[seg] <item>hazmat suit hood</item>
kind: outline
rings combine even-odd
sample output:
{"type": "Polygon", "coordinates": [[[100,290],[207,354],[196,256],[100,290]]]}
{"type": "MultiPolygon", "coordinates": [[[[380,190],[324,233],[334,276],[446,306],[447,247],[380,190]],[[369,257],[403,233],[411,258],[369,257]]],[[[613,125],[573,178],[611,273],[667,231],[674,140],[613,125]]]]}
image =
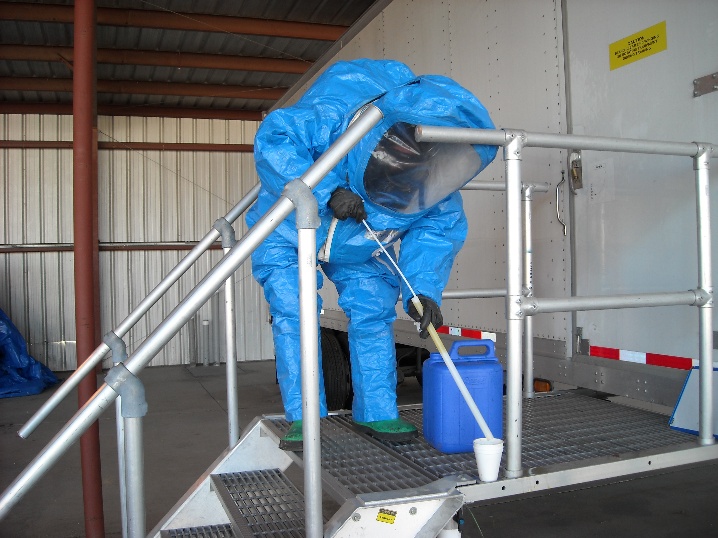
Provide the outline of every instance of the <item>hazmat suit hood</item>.
{"type": "Polygon", "coordinates": [[[490,129],[494,127],[485,108],[472,94],[447,77],[427,75],[418,77],[409,83],[389,90],[373,102],[384,114],[384,118],[350,153],[347,160],[347,177],[350,187],[367,202],[394,216],[420,214],[426,212],[448,196],[457,191],[473,178],[494,159],[497,150],[495,146],[422,142],[416,142],[414,135],[415,127],[420,124],[436,126],[481,128],[490,129]]]}
{"type": "Polygon", "coordinates": [[[343,61],[335,63],[326,70],[304,94],[298,101],[295,106],[300,107],[330,107],[343,110],[347,124],[351,120],[355,113],[365,105],[391,90],[416,80],[416,75],[403,63],[393,60],[381,60],[360,59],[349,62],[343,61]]]}

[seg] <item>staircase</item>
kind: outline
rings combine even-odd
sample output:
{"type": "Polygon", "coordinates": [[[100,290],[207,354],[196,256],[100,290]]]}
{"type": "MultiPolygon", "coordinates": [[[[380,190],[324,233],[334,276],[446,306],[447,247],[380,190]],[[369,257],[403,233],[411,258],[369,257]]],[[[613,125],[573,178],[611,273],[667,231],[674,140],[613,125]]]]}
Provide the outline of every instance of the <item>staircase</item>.
{"type": "MultiPolygon", "coordinates": [[[[349,415],[337,414],[321,420],[322,480],[324,496],[325,536],[436,536],[452,519],[463,503],[463,496],[456,488],[457,480],[476,481],[470,476],[441,478],[401,454],[402,447],[416,444],[415,450],[426,443],[420,439],[404,444],[380,442],[354,429],[349,415]]],[[[305,537],[303,484],[301,478],[302,454],[282,451],[278,447],[279,440],[290,425],[280,416],[264,416],[256,419],[243,435],[239,443],[220,457],[150,535],[161,538],[270,537],[305,537]]],[[[421,422],[421,409],[414,406],[402,411],[402,417],[421,422]]]]}
{"type": "MultiPolygon", "coordinates": [[[[434,537],[445,529],[457,529],[454,517],[464,503],[527,493],[701,461],[718,458],[718,445],[697,448],[694,437],[669,429],[665,416],[588,396],[579,391],[565,391],[523,399],[523,447],[524,477],[513,479],[502,477],[495,483],[479,483],[473,453],[444,454],[430,446],[422,436],[404,444],[377,440],[352,428],[351,414],[338,413],[321,420],[321,452],[324,529],[325,537],[362,536],[372,537],[409,536],[434,537]]],[[[290,426],[280,415],[258,417],[245,431],[240,442],[221,456],[149,535],[156,538],[175,537],[305,537],[302,454],[279,450],[278,441],[290,426]]],[[[401,407],[401,417],[422,429],[422,405],[401,407]]]]}

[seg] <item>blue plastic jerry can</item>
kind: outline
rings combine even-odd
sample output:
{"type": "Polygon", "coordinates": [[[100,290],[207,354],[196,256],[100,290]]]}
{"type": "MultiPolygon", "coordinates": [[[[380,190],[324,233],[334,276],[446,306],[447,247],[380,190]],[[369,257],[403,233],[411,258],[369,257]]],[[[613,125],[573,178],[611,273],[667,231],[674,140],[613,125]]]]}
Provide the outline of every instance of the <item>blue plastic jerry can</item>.
{"type": "MultiPolygon", "coordinates": [[[[485,437],[454,381],[440,353],[432,353],[423,365],[423,436],[435,448],[445,453],[472,452],[474,439],[485,437]]],[[[488,426],[495,438],[503,438],[503,370],[495,354],[494,342],[490,340],[455,341],[450,351],[449,355],[488,426]],[[460,354],[459,350],[470,347],[484,349],[484,353],[470,354],[460,354]]]]}

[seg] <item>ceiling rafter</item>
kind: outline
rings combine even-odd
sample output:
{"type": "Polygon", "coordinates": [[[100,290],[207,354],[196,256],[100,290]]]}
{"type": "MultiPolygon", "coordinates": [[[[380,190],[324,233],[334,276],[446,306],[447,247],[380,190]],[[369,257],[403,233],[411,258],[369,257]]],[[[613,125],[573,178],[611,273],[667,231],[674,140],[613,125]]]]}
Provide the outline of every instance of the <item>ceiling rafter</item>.
{"type": "MultiPolygon", "coordinates": [[[[291,88],[316,73],[329,59],[328,51],[335,51],[378,14],[392,0],[355,0],[339,3],[322,0],[291,0],[287,3],[252,0],[218,5],[223,12],[218,14],[211,3],[174,1],[162,3],[172,10],[133,0],[102,0],[96,8],[96,86],[97,114],[106,115],[252,120],[258,121],[279,102],[284,103],[291,88]]],[[[0,1],[0,113],[39,114],[72,114],[72,80],[75,61],[72,39],[75,12],[72,2],[52,0],[0,1]]]]}
{"type": "MultiPolygon", "coordinates": [[[[109,49],[97,49],[97,62],[101,64],[154,66],[180,68],[199,68],[301,74],[305,73],[314,63],[306,60],[191,53],[109,49]]],[[[29,61],[72,62],[74,54],[73,47],[61,47],[18,45],[0,45],[0,60],[17,61],[29,61]]]]}
{"type": "MultiPolygon", "coordinates": [[[[263,120],[263,111],[223,108],[182,108],[166,106],[118,105],[111,105],[97,104],[98,115],[112,116],[160,117],[175,118],[212,119],[259,121],[263,120]]],[[[73,115],[73,105],[69,103],[26,103],[0,102],[0,114],[38,114],[73,115]]]]}
{"type": "MultiPolygon", "coordinates": [[[[276,87],[232,86],[228,85],[157,82],[104,80],[97,80],[97,93],[162,95],[225,98],[233,98],[267,100],[275,100],[280,98],[288,88],[276,87]]],[[[15,77],[13,78],[0,78],[0,90],[21,91],[29,91],[72,92],[73,86],[72,79],[25,77],[15,77]]]]}
{"type": "MultiPolygon", "coordinates": [[[[222,32],[226,33],[330,41],[336,41],[347,31],[347,26],[288,21],[200,14],[145,10],[106,8],[97,7],[97,24],[111,26],[207,32],[222,32]]],[[[0,20],[18,20],[40,22],[73,23],[74,7],[53,4],[13,3],[11,8],[0,10],[0,20]]]]}

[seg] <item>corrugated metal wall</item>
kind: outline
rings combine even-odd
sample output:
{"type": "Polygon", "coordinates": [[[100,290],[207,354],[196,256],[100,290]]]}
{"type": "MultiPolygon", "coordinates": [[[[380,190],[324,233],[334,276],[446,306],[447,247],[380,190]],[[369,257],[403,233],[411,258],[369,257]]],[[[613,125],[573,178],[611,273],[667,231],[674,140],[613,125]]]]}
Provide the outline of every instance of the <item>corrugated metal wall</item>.
{"type": "MultiPolygon", "coordinates": [[[[99,155],[99,235],[101,243],[154,243],[198,241],[257,181],[251,153],[154,151],[100,150],[99,155]]],[[[0,307],[8,314],[26,338],[33,356],[58,371],[75,369],[75,350],[73,252],[0,253],[0,307]]],[[[3,200],[0,235],[4,244],[67,244],[72,242],[72,151],[67,149],[3,149],[0,153],[0,196],[3,200]]],[[[187,250],[104,250],[100,253],[102,334],[116,327],[178,261],[186,254],[187,250]]],[[[100,142],[222,143],[252,144],[257,122],[188,119],[101,117],[98,125],[100,142]]],[[[238,360],[268,359],[274,356],[266,304],[247,264],[236,273],[237,325],[238,360]]],[[[7,140],[69,141],[72,137],[72,118],[68,116],[0,115],[0,136],[7,140]]],[[[125,338],[131,352],[222,256],[221,251],[215,250],[204,255],[195,265],[125,338]]],[[[197,331],[203,319],[219,325],[218,309],[211,304],[224,299],[220,292],[150,364],[187,364],[197,359],[197,331]]],[[[243,221],[236,223],[237,238],[246,231],[243,221]]],[[[222,345],[215,352],[224,356],[222,345]]]]}

